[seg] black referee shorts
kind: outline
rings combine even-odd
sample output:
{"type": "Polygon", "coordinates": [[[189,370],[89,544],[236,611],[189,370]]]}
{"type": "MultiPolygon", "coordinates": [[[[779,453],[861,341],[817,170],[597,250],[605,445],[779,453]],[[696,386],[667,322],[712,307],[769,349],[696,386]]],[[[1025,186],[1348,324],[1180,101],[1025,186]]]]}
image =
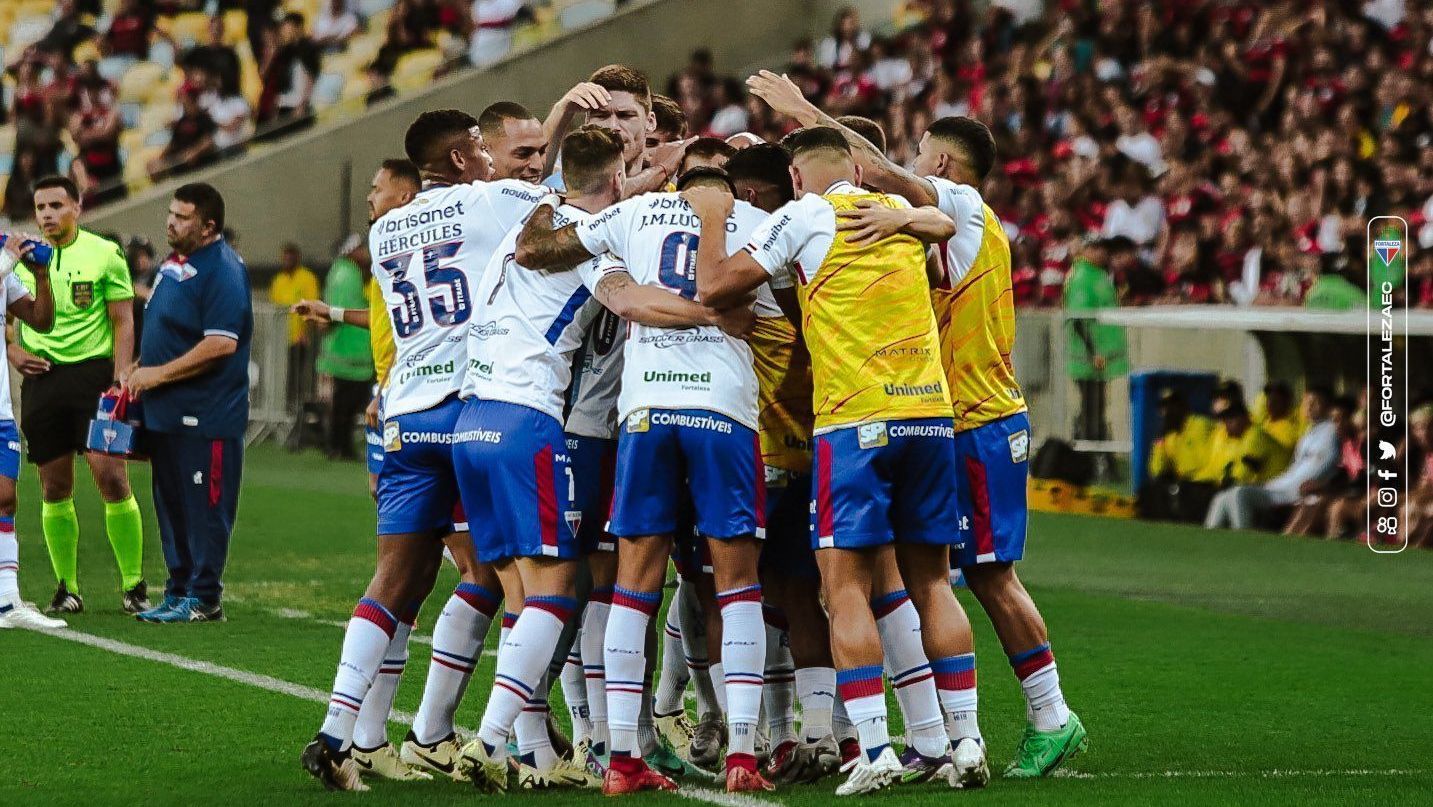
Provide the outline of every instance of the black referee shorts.
{"type": "Polygon", "coordinates": [[[89,422],[95,417],[99,396],[113,384],[114,362],[108,358],[96,358],[73,364],[52,364],[50,371],[38,376],[24,376],[21,387],[21,427],[27,446],[27,456],[32,463],[40,465],[70,453],[83,453],[86,446],[89,422]]]}

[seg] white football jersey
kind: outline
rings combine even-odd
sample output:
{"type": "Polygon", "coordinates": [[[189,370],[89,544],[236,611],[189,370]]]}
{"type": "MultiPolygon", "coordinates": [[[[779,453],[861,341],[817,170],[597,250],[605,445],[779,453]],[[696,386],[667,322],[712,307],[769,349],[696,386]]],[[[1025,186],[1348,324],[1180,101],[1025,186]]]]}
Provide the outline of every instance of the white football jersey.
{"type": "MultiPolygon", "coordinates": [[[[587,327],[601,308],[592,297],[598,281],[605,273],[625,270],[609,256],[589,259],[571,271],[534,271],[517,264],[513,257],[522,225],[514,226],[492,257],[476,286],[477,314],[469,321],[467,331],[467,369],[461,395],[519,404],[547,413],[560,422],[563,418],[564,396],[571,382],[573,354],[582,343],[587,327]]],[[[564,204],[557,209],[553,221],[558,227],[588,218],[590,213],[564,204]]]]}
{"type": "MultiPolygon", "coordinates": [[[[21,299],[32,296],[16,274],[12,273],[5,276],[0,283],[3,288],[0,292],[0,324],[4,321],[9,305],[21,299]]],[[[0,379],[0,421],[14,421],[13,409],[9,378],[0,379]]],[[[5,347],[4,334],[0,331],[0,347],[5,347]]]]}
{"type": "Polygon", "coordinates": [[[623,358],[628,324],[607,309],[599,307],[587,329],[581,366],[571,392],[571,405],[565,429],[568,434],[605,439],[617,439],[618,401],[624,362],[623,358]]]}
{"type": "Polygon", "coordinates": [[[511,228],[523,220],[548,193],[546,188],[515,180],[429,187],[421,191],[411,203],[382,215],[371,227],[369,237],[372,266],[390,316],[396,353],[384,398],[385,416],[390,417],[428,409],[460,390],[464,374],[466,325],[477,314],[473,289],[488,262],[511,228]]]}
{"type": "Polygon", "coordinates": [[[957,284],[968,274],[980,252],[985,237],[985,206],[978,189],[935,176],[927,176],[926,180],[936,189],[938,209],[953,219],[957,228],[956,234],[945,242],[943,256],[945,269],[952,285],[957,284]]]}
{"type": "MultiPolygon", "coordinates": [[[[750,349],[744,340],[732,338],[713,325],[676,329],[648,327],[631,322],[626,345],[619,405],[621,419],[642,408],[699,409],[721,413],[755,430],[757,426],[757,386],[750,349]]],[[[624,264],[636,283],[654,283],[688,299],[696,299],[695,267],[700,221],[677,192],[643,194],[622,202],[598,214],[576,230],[583,244],[593,255],[608,252],[624,264]]],[[[764,213],[739,200],[726,226],[728,254],[742,248],[753,229],[765,218],[764,213]]]]}

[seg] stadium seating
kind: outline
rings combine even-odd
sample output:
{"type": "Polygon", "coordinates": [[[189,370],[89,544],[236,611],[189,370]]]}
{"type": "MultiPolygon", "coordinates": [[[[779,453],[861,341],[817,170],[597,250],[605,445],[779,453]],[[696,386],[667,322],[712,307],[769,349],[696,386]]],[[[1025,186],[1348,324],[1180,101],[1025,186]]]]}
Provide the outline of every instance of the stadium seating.
{"type": "MultiPolygon", "coordinates": [[[[150,184],[144,165],[162,150],[176,115],[176,93],[182,85],[182,73],[174,67],[179,55],[208,38],[209,16],[203,13],[192,12],[158,17],[149,60],[104,56],[95,41],[83,43],[75,51],[75,64],[96,60],[100,74],[113,83],[125,130],[119,139],[125,182],[132,193],[150,184]]],[[[324,53],[313,93],[314,112],[322,119],[360,114],[374,86],[367,70],[383,45],[387,23],[395,0],[358,0],[352,5],[363,23],[341,50],[324,53]]],[[[0,61],[11,64],[30,46],[40,40],[52,29],[52,0],[0,0],[0,61]]],[[[514,32],[514,43],[518,47],[554,37],[565,29],[583,26],[613,11],[611,0],[545,0],[534,5],[532,20],[514,32]]],[[[451,61],[466,55],[467,43],[450,33],[440,30],[435,37],[436,46],[407,53],[398,60],[390,80],[392,88],[402,94],[424,87],[451,61]]],[[[248,44],[248,16],[241,10],[224,11],[225,41],[240,57],[240,90],[252,109],[257,109],[262,91],[258,60],[248,44]]],[[[7,182],[16,142],[14,126],[0,128],[0,188],[7,182]]],[[[301,13],[310,24],[317,18],[322,0],[284,0],[283,10],[301,13]]],[[[0,80],[0,100],[8,109],[14,99],[15,77],[7,72],[0,80]]],[[[63,171],[75,155],[69,145],[58,167],[63,171]]],[[[115,12],[120,0],[103,0],[106,15],[115,12]]],[[[109,20],[105,17],[95,22],[102,32],[109,20]]]]}

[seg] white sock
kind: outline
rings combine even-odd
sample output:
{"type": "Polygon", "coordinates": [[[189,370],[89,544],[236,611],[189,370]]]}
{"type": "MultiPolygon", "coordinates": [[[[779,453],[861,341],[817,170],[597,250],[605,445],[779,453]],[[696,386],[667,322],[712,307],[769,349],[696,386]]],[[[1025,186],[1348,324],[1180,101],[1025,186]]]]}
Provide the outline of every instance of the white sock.
{"type": "Polygon", "coordinates": [[[470,679],[475,663],[501,599],[501,595],[474,583],[460,583],[446,604],[433,629],[432,655],[422,696],[412,729],[418,742],[429,746],[454,734],[454,715],[470,679]]]}
{"type": "Polygon", "coordinates": [[[14,527],[13,517],[0,517],[0,605],[11,605],[19,601],[18,576],[19,564],[18,543],[14,527]]]}
{"type": "Polygon", "coordinates": [[[644,652],[644,673],[642,685],[642,695],[638,720],[638,750],[644,758],[657,750],[660,743],[654,720],[653,679],[658,651],[658,645],[654,621],[649,620],[647,628],[644,652]]]}
{"type": "Polygon", "coordinates": [[[550,770],[557,759],[557,755],[552,745],[547,729],[547,721],[549,710],[547,694],[549,687],[545,679],[535,688],[533,697],[526,702],[514,722],[514,731],[521,761],[542,771],[550,770]]]}
{"type": "Polygon", "coordinates": [[[499,644],[499,648],[505,645],[508,637],[520,614],[509,611],[504,611],[500,631],[499,644]]]}
{"type": "Polygon", "coordinates": [[[387,724],[399,683],[409,657],[408,644],[413,624],[400,621],[397,626],[387,648],[377,674],[361,707],[353,731],[353,744],[359,749],[372,750],[388,744],[387,724]]]}
{"type": "Polygon", "coordinates": [[[525,599],[524,606],[499,653],[493,689],[481,722],[478,737],[489,747],[495,759],[506,758],[506,741],[525,705],[536,697],[545,700],[545,691],[539,695],[537,691],[541,685],[566,621],[571,618],[576,605],[572,598],[553,596],[530,596],[525,599]]]}
{"type": "Polygon", "coordinates": [[[1027,716],[1038,731],[1053,731],[1065,725],[1069,718],[1070,712],[1060,688],[1058,672],[1053,655],[1047,643],[1031,650],[1009,657],[1019,679],[1027,701],[1027,716]]]}
{"type": "Polygon", "coordinates": [[[320,733],[328,744],[336,750],[345,751],[351,747],[353,730],[359,711],[377,673],[398,623],[390,612],[374,600],[364,598],[359,601],[347,626],[330,702],[320,733]]]}
{"type": "Polygon", "coordinates": [[[832,721],[832,732],[838,742],[857,737],[856,728],[850,717],[843,699],[839,694],[839,686],[836,686],[837,696],[833,698],[832,721]]]}
{"type": "Polygon", "coordinates": [[[608,617],[604,645],[607,707],[612,754],[633,757],[641,756],[637,733],[642,704],[647,626],[661,604],[661,591],[639,592],[616,587],[614,591],[612,604],[608,617]]]}
{"type": "Polygon", "coordinates": [[[572,739],[574,743],[591,737],[590,711],[581,656],[581,628],[570,649],[560,677],[560,682],[564,700],[569,710],[573,734],[572,739]]]}
{"type": "Polygon", "coordinates": [[[708,656],[706,645],[706,625],[701,603],[693,584],[679,579],[677,591],[672,607],[677,610],[683,649],[696,702],[696,709],[699,717],[722,710],[710,669],[711,661],[708,656]]]}
{"type": "Polygon", "coordinates": [[[721,611],[723,630],[722,655],[722,681],[725,687],[729,734],[729,755],[754,755],[757,729],[764,681],[763,673],[766,655],[766,628],[762,613],[760,584],[718,593],[717,598],[721,611]]]}
{"type": "Polygon", "coordinates": [[[952,743],[967,738],[981,741],[977,715],[976,663],[974,652],[935,660],[931,664],[942,708],[946,717],[946,730],[952,743]]]}
{"type": "Polygon", "coordinates": [[[686,687],[691,675],[687,666],[678,618],[680,610],[675,597],[666,614],[663,639],[661,649],[661,668],[654,697],[654,710],[657,715],[668,715],[684,710],[683,699],[686,687]]]}
{"type": "Polygon", "coordinates": [[[873,762],[890,743],[887,724],[887,714],[881,668],[877,666],[868,666],[839,671],[837,675],[838,691],[857,733],[860,745],[868,760],[873,762]]]}
{"type": "Polygon", "coordinates": [[[593,751],[599,755],[606,753],[609,740],[605,666],[603,645],[611,606],[612,590],[608,589],[594,590],[584,612],[580,642],[586,689],[593,751]]]}
{"type": "Polygon", "coordinates": [[[949,744],[933,675],[922,644],[919,617],[904,589],[874,599],[872,605],[890,679],[905,719],[905,727],[912,744],[920,754],[930,757],[945,755],[949,744]]]}
{"type": "Polygon", "coordinates": [[[813,742],[833,733],[833,711],[836,691],[835,672],[834,668],[801,668],[794,671],[794,678],[797,696],[801,706],[801,725],[803,740],[813,742]]]}
{"type": "Polygon", "coordinates": [[[766,653],[764,665],[763,710],[768,733],[773,747],[796,739],[794,702],[795,688],[795,672],[783,616],[771,609],[765,609],[766,653]]]}
{"type": "Polygon", "coordinates": [[[715,683],[714,690],[719,713],[724,722],[727,718],[727,691],[724,682],[724,665],[719,661],[711,664],[709,668],[711,679],[715,683]]]}
{"type": "Polygon", "coordinates": [[[660,742],[653,717],[653,690],[649,674],[644,680],[642,700],[639,708],[638,727],[638,751],[644,758],[657,750],[660,742]]]}

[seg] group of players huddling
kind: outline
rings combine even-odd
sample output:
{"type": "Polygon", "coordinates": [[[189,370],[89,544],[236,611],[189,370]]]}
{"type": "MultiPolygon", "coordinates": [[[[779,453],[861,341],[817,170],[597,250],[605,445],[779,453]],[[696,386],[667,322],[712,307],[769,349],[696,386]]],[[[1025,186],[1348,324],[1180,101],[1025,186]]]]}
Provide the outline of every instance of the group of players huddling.
{"type": "MultiPolygon", "coordinates": [[[[1011,567],[1023,555],[1029,420],[1009,359],[1014,333],[1008,239],[976,189],[996,159],[990,131],[970,118],[942,118],[922,138],[913,174],[887,160],[874,122],[825,116],[785,77],[763,72],[748,80],[754,93],[803,126],[778,144],[686,138],[680,112],[635,70],[613,64],[571,89],[544,122],[506,101],[475,117],[455,109],[423,113],[406,132],[406,162],[388,160],[373,181],[369,251],[380,294],[370,324],[391,330],[396,353],[381,392],[377,571],[349,621],[326,719],[301,761],[328,788],[362,790],[361,772],[402,780],[446,776],[498,793],[508,788],[599,787],[609,795],[678,788],[677,779],[718,780],[737,793],[846,773],[837,795],[867,794],[904,781],[980,787],[990,779],[978,723],[972,628],[950,586],[954,567],[987,613],[1026,695],[1028,724],[1006,777],[1043,777],[1087,745],[1085,729],[1065,704],[1042,618],[1011,567]],[[401,749],[385,733],[415,614],[432,589],[446,546],[462,577],[433,628],[433,653],[420,709],[401,749]],[[501,604],[504,609],[494,683],[475,738],[462,744],[453,717],[501,604]],[[884,679],[889,677],[904,715],[905,751],[898,756],[888,734],[884,679]],[[679,573],[660,654],[654,634],[671,556],[679,573]],[[572,715],[572,743],[554,728],[547,702],[556,680],[572,715]],[[700,721],[693,727],[683,703],[690,681],[700,721]]],[[[369,323],[337,308],[324,315],[369,323]]]]}

